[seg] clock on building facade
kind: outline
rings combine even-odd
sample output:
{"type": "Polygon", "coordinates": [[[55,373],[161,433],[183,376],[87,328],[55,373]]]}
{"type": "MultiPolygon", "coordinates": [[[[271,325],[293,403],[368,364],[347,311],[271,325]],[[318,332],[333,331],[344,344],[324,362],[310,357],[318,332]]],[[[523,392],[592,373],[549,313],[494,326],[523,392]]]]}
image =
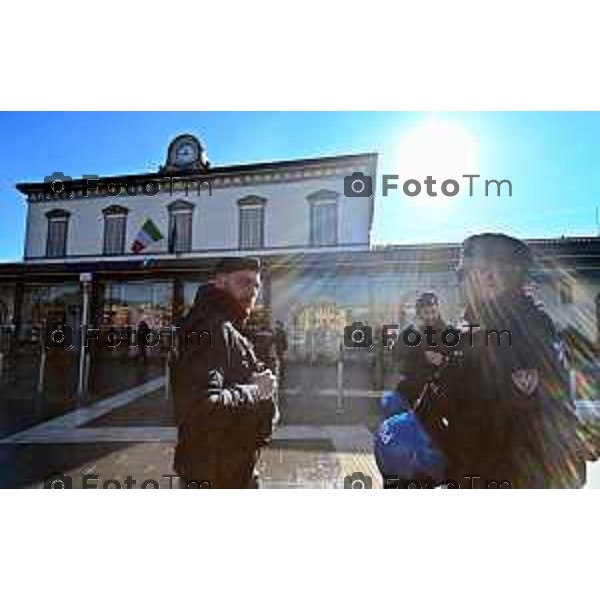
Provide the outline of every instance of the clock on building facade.
{"type": "Polygon", "coordinates": [[[167,156],[167,161],[164,170],[168,172],[204,172],[209,169],[210,164],[207,159],[205,150],[201,143],[195,136],[188,134],[184,134],[177,137],[170,143],[167,156]]]}

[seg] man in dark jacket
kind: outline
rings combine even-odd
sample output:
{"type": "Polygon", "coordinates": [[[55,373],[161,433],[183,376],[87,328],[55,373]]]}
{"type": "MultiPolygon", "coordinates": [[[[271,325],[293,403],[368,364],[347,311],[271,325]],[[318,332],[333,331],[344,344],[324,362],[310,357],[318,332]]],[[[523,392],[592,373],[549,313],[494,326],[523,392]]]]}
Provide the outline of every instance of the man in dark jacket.
{"type": "Polygon", "coordinates": [[[147,363],[147,346],[149,342],[147,338],[150,328],[145,320],[141,320],[138,325],[137,336],[138,354],[138,358],[142,359],[144,365],[148,364],[147,363]]]}
{"type": "Polygon", "coordinates": [[[278,414],[276,403],[277,384],[273,373],[260,367],[250,343],[240,332],[256,301],[260,284],[260,266],[257,259],[235,257],[221,260],[217,266],[214,279],[198,290],[193,307],[177,325],[177,343],[171,362],[171,382],[178,436],[174,460],[174,471],[181,477],[184,487],[195,487],[197,482],[208,482],[212,488],[245,488],[258,486],[255,469],[260,449],[268,443],[278,414]]]}
{"type": "Polygon", "coordinates": [[[397,388],[414,407],[426,383],[431,380],[435,372],[445,361],[445,349],[441,341],[442,332],[446,330],[446,324],[441,315],[438,298],[433,292],[425,292],[418,297],[415,304],[417,323],[406,328],[396,341],[394,351],[400,378],[397,388]],[[416,334],[411,332],[417,332],[421,337],[421,341],[418,345],[412,346],[406,343],[404,339],[407,335],[410,344],[416,340],[416,334]],[[427,336],[427,328],[431,329],[431,335],[427,336]],[[428,341],[434,342],[430,347],[428,341]]]}
{"type": "Polygon", "coordinates": [[[582,428],[569,395],[566,366],[562,347],[551,319],[524,291],[527,275],[533,264],[533,256],[527,245],[517,239],[499,234],[483,234],[470,237],[463,244],[458,274],[467,309],[466,320],[469,326],[461,338],[464,360],[461,366],[449,365],[440,381],[445,393],[438,395],[438,415],[443,414],[448,424],[448,440],[444,449],[450,460],[449,476],[462,486],[527,488],[580,487],[585,481],[585,459],[587,450],[582,440],[582,428]]]}

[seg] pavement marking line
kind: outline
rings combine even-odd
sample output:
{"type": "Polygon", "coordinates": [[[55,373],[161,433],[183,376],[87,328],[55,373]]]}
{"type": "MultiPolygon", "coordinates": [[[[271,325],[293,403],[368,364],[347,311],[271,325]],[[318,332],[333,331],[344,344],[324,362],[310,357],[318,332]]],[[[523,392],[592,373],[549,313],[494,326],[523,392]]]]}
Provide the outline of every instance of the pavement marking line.
{"type": "MultiPolygon", "coordinates": [[[[177,427],[137,427],[115,426],[113,427],[87,427],[58,429],[54,428],[40,429],[34,428],[0,440],[1,444],[40,444],[122,442],[152,442],[175,443],[177,438],[177,427]]],[[[312,440],[331,440],[336,451],[347,451],[354,449],[365,451],[369,451],[369,442],[370,434],[367,428],[363,426],[320,426],[290,425],[276,429],[273,435],[273,440],[277,441],[312,440]]]]}
{"type": "MultiPolygon", "coordinates": [[[[326,388],[318,390],[314,390],[310,388],[284,388],[282,393],[292,396],[296,395],[319,396],[332,396],[336,397],[339,393],[336,388],[326,388]]],[[[383,392],[381,391],[365,390],[361,390],[349,388],[345,388],[343,392],[343,398],[380,398],[383,392]]]]}
{"type": "Polygon", "coordinates": [[[163,387],[166,379],[161,376],[100,401],[88,407],[80,408],[25,430],[0,439],[0,444],[24,443],[20,439],[39,439],[46,435],[52,437],[52,434],[61,434],[67,431],[76,429],[83,425],[130,403],[147,394],[163,387]]]}
{"type": "MultiPolygon", "coordinates": [[[[117,426],[115,427],[97,427],[61,429],[29,430],[2,440],[0,442],[6,444],[40,444],[122,442],[152,442],[175,443],[177,439],[177,427],[139,427],[117,426]]],[[[304,426],[285,426],[274,431],[273,440],[284,440],[331,439],[329,428],[314,426],[304,426]]],[[[340,426],[344,429],[353,429],[350,427],[340,426]]]]}
{"type": "Polygon", "coordinates": [[[25,445],[34,444],[73,444],[96,443],[133,443],[137,442],[142,443],[156,442],[175,443],[177,436],[176,429],[171,427],[90,427],[86,428],[72,428],[68,429],[25,432],[19,435],[17,439],[6,439],[0,440],[0,444],[21,444],[25,445]]]}

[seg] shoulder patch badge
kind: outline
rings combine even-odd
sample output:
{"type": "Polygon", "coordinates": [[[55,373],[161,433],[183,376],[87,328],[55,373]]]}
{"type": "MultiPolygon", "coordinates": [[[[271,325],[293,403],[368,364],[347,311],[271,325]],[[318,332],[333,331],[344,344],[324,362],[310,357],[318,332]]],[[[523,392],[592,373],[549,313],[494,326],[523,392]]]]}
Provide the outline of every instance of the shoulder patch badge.
{"type": "Polygon", "coordinates": [[[539,383],[539,377],[537,369],[533,368],[534,369],[519,369],[512,372],[512,380],[514,384],[520,392],[530,397],[537,390],[539,383]]]}

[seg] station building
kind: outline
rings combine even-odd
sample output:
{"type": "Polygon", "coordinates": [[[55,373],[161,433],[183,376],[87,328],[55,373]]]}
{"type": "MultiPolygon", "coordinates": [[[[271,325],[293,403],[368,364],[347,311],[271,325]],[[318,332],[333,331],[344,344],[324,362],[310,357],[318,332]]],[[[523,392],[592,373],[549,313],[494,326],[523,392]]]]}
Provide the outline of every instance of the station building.
{"type": "MultiPolygon", "coordinates": [[[[406,324],[412,320],[414,300],[423,291],[435,291],[441,299],[443,312],[449,321],[457,321],[462,310],[455,273],[459,250],[458,244],[397,245],[377,246],[371,242],[378,154],[366,153],[226,166],[212,166],[199,139],[186,133],[171,141],[164,165],[155,173],[91,176],[70,180],[57,172],[42,182],[16,184],[28,207],[23,262],[0,264],[0,325],[12,327],[18,341],[25,342],[38,324],[64,324],[76,328],[81,324],[86,293],[90,324],[108,327],[136,327],[143,320],[152,328],[168,327],[176,317],[190,308],[199,285],[207,280],[216,261],[225,255],[258,255],[263,263],[263,284],[257,314],[262,319],[283,321],[288,332],[291,360],[326,360],[336,356],[344,326],[356,321],[375,326],[382,323],[406,324]],[[348,195],[347,184],[358,175],[372,179],[373,187],[358,195],[348,195]]],[[[561,328],[575,330],[595,346],[600,332],[600,238],[562,238],[529,241],[539,262],[533,281],[539,296],[561,328]]]]}

